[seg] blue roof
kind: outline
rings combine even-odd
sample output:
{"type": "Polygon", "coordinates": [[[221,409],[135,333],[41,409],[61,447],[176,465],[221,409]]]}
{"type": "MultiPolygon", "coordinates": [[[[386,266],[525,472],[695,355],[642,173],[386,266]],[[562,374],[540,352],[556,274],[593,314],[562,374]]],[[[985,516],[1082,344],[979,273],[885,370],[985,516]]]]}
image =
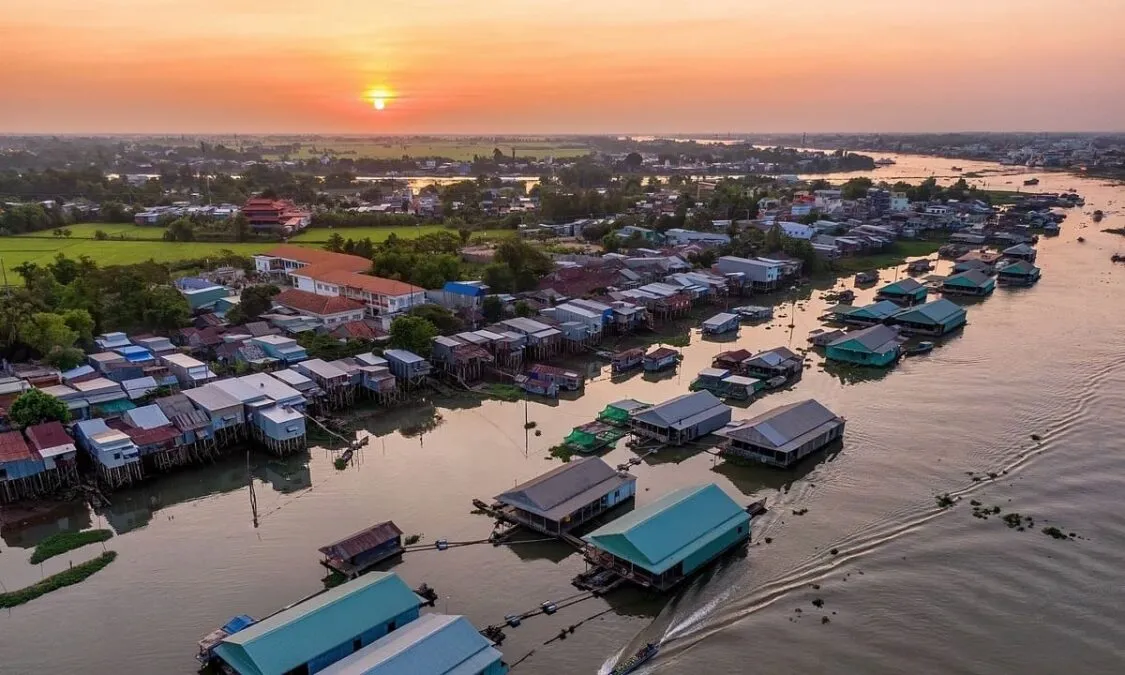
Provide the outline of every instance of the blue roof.
{"type": "Polygon", "coordinates": [[[171,423],[157,404],[151,404],[136,408],[125,413],[125,417],[130,424],[138,428],[145,429],[150,429],[172,425],[171,423]]]}
{"type": "Polygon", "coordinates": [[[425,361],[425,359],[418,355],[406,350],[396,349],[384,350],[383,356],[387,359],[407,364],[416,363],[425,361]]]}
{"type": "Polygon", "coordinates": [[[135,363],[154,359],[153,354],[143,347],[133,345],[126,346],[117,348],[113,350],[123,356],[130,362],[135,363]]]}
{"type": "Polygon", "coordinates": [[[216,286],[214,283],[205,279],[197,277],[183,277],[175,281],[176,286],[183,290],[200,290],[216,286]]]}
{"type": "Polygon", "coordinates": [[[738,525],[749,522],[748,513],[716,485],[712,484],[688,487],[671,492],[654,502],[636,509],[587,535],[584,539],[594,546],[655,574],[661,574],[738,525]]]}
{"type": "Polygon", "coordinates": [[[502,654],[463,617],[428,613],[320,672],[324,675],[476,675],[502,659],[502,654]]]}
{"type": "Polygon", "coordinates": [[[82,365],[75,368],[63,372],[62,377],[66,380],[70,380],[94,373],[95,371],[93,367],[89,365],[82,365]]]}
{"type": "Polygon", "coordinates": [[[215,653],[242,675],[279,675],[298,667],[369,630],[419,606],[421,601],[395,573],[371,572],[359,578],[327,591],[279,612],[223,640],[215,649],[215,653]]]}
{"type": "Polygon", "coordinates": [[[484,296],[486,293],[486,288],[478,282],[463,282],[449,281],[444,284],[442,291],[450,293],[472,296],[484,296]]]}
{"type": "Polygon", "coordinates": [[[888,300],[883,300],[877,302],[862,306],[851,312],[852,316],[860,314],[879,320],[885,319],[900,311],[901,307],[894,303],[888,300]]]}

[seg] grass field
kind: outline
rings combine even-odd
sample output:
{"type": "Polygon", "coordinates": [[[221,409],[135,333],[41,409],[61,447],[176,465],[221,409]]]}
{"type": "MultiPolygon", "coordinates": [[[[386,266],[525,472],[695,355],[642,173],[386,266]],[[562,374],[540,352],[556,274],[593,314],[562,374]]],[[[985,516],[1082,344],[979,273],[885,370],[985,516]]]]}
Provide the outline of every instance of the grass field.
{"type": "Polygon", "coordinates": [[[509,142],[494,142],[452,139],[423,142],[405,139],[401,142],[364,140],[358,139],[354,141],[334,139],[315,143],[303,143],[297,153],[289,155],[291,159],[305,159],[322,156],[325,152],[351,158],[398,159],[405,155],[413,158],[434,157],[445,157],[460,161],[471,161],[474,155],[491,156],[496,147],[509,156],[514,148],[517,156],[522,158],[573,157],[589,154],[590,148],[578,143],[533,140],[509,142]]]}
{"type": "MultiPolygon", "coordinates": [[[[359,240],[368,237],[374,242],[380,242],[388,238],[392,232],[401,238],[412,238],[438,232],[456,232],[440,225],[419,225],[411,227],[364,227],[329,229],[325,228],[311,228],[292,238],[290,242],[302,244],[327,242],[333,233],[337,233],[345,239],[359,240]]],[[[487,238],[495,238],[514,234],[512,230],[486,230],[474,233],[474,239],[487,238]]]]}

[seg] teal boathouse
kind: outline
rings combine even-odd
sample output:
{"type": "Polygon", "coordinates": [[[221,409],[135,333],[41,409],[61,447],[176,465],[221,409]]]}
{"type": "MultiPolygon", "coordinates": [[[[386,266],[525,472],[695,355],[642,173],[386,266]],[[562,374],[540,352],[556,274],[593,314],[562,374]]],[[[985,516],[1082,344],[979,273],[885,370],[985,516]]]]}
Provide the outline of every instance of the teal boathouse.
{"type": "Polygon", "coordinates": [[[1041,273],[1040,268],[1025,260],[1019,260],[1000,269],[998,273],[998,280],[1001,285],[1020,286],[1030,286],[1036,283],[1040,279],[1041,273]]]}
{"type": "Polygon", "coordinates": [[[671,588],[726,552],[748,541],[750,536],[750,515],[714,483],[676,490],[609,523],[586,536],[585,554],[589,562],[601,568],[608,569],[637,584],[662,590],[671,588]]]}
{"type": "Polygon", "coordinates": [[[964,308],[949,300],[943,298],[911,308],[905,309],[891,317],[887,323],[899,327],[901,333],[934,336],[942,336],[958,329],[966,323],[967,312],[964,308]]]}
{"type": "Polygon", "coordinates": [[[395,574],[373,572],[296,604],[222,640],[214,649],[215,656],[228,668],[239,675],[280,675],[292,673],[314,674],[321,671],[419,617],[420,598],[395,574]]]}
{"type": "Polygon", "coordinates": [[[955,294],[982,297],[990,294],[995,290],[996,281],[990,276],[978,270],[970,270],[950,276],[942,282],[941,291],[946,294],[955,294]]]}
{"type": "Polygon", "coordinates": [[[878,301],[887,300],[902,306],[913,306],[925,302],[928,292],[925,286],[913,278],[906,278],[887,285],[880,289],[875,296],[878,301]]]}
{"type": "Polygon", "coordinates": [[[903,340],[895,330],[885,325],[878,325],[848,333],[826,346],[826,357],[831,360],[860,365],[881,367],[888,366],[899,358],[903,340]]]}

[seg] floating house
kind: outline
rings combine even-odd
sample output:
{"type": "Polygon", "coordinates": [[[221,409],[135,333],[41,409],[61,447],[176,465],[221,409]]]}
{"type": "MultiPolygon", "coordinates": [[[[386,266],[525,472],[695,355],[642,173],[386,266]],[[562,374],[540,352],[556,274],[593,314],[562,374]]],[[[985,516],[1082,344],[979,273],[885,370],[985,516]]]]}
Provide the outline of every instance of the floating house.
{"type": "Polygon", "coordinates": [[[759,391],[765,388],[765,383],[759,379],[735,374],[728,370],[715,368],[709,368],[701,370],[697,377],[689,386],[690,391],[708,391],[721,398],[728,398],[736,400],[749,400],[759,391]]]}
{"type": "Polygon", "coordinates": [[[645,372],[657,372],[673,368],[680,362],[681,356],[679,352],[673,349],[665,347],[661,347],[645,354],[642,361],[643,368],[645,372]]]}
{"type": "Polygon", "coordinates": [[[577,391],[584,386],[584,377],[576,371],[542,364],[535,364],[523,375],[516,377],[516,383],[530,393],[555,397],[561,391],[577,391]]]}
{"type": "Polygon", "coordinates": [[[744,373],[752,377],[767,380],[775,378],[783,378],[787,380],[796,376],[802,372],[804,363],[802,357],[785,347],[778,347],[773,349],[757,353],[742,362],[742,369],[744,373]]]}
{"type": "Polygon", "coordinates": [[[1024,243],[1020,243],[1005,249],[1002,252],[1002,256],[1007,259],[1025,261],[1029,263],[1034,263],[1037,256],[1037,250],[1028,244],[1024,243]]]}
{"type": "Polygon", "coordinates": [[[323,670],[322,675],[504,675],[510,671],[501,652],[464,617],[439,614],[427,614],[323,670]]]}
{"type": "Polygon", "coordinates": [[[28,444],[20,431],[0,432],[0,502],[8,503],[27,498],[32,498],[46,491],[48,486],[44,483],[44,462],[28,444]]]}
{"type": "Polygon", "coordinates": [[[854,283],[858,285],[875,284],[879,279],[879,271],[870,271],[868,272],[863,272],[857,273],[854,277],[854,283]]]}
{"type": "Polygon", "coordinates": [[[564,444],[569,449],[583,453],[592,453],[611,446],[627,434],[627,432],[613,425],[599,421],[594,421],[573,428],[570,434],[565,437],[564,444]]]}
{"type": "Polygon", "coordinates": [[[902,344],[904,340],[894,329],[884,325],[878,325],[848,333],[826,346],[826,357],[831,360],[860,365],[884,367],[891,364],[901,356],[902,344]]]}
{"type": "Polygon", "coordinates": [[[225,638],[254,624],[255,620],[248,615],[243,614],[231,618],[227,623],[213,631],[200,640],[198,644],[199,650],[196,657],[197,661],[205,668],[219,666],[213,650],[225,638]]]}
{"type": "Polygon", "coordinates": [[[616,374],[626,372],[632,370],[641,366],[645,356],[644,350],[640,348],[635,348],[611,354],[611,371],[616,374]]]}
{"type": "Polygon", "coordinates": [[[905,278],[882,287],[876,294],[876,299],[890,301],[901,306],[911,306],[925,302],[928,291],[924,285],[912,278],[905,278]]]}
{"type": "Polygon", "coordinates": [[[981,297],[991,294],[995,288],[995,279],[981,271],[972,270],[948,276],[942,283],[941,292],[947,294],[954,294],[981,297]]]}
{"type": "Polygon", "coordinates": [[[324,557],[321,562],[326,567],[348,578],[355,578],[380,562],[403,553],[402,530],[392,521],[386,521],[374,525],[333,543],[320,548],[319,551],[324,557]]]}
{"type": "Polygon", "coordinates": [[[223,666],[240,675],[283,675],[291,673],[317,673],[418,618],[420,600],[396,574],[374,572],[326,591],[274,614],[224,639],[213,650],[223,666]]]}
{"type": "Polygon", "coordinates": [[[75,426],[77,439],[93,461],[99,479],[111,489],[121,487],[142,479],[144,475],[139,450],[130,437],[123,432],[109,428],[102,418],[80,421],[75,426]]]}
{"type": "Polygon", "coordinates": [[[278,335],[260,335],[249,340],[249,344],[259,347],[269,358],[274,359],[288,366],[309,358],[306,349],[298,343],[295,339],[278,335]]]}
{"type": "Polygon", "coordinates": [[[737,330],[740,324],[740,318],[737,314],[727,313],[719,313],[703,322],[702,329],[703,334],[708,335],[719,335],[731,332],[737,330]]]}
{"type": "Polygon", "coordinates": [[[919,274],[927,272],[934,268],[930,259],[925,258],[912,261],[907,265],[907,272],[910,274],[919,274]]]}
{"type": "Polygon", "coordinates": [[[762,321],[772,319],[774,312],[773,308],[768,306],[758,306],[748,305],[733,308],[732,311],[747,321],[762,321]]]}
{"type": "Polygon", "coordinates": [[[812,453],[842,437],[845,425],[844,418],[837,416],[815,400],[811,399],[778,407],[745,421],[730,425],[717,434],[728,440],[722,452],[724,456],[751,460],[782,468],[790,467],[812,453]]]}
{"type": "Polygon", "coordinates": [[[176,378],[181,388],[188,389],[201,386],[218,378],[205,363],[185,354],[177,353],[170,353],[160,356],[161,362],[165,364],[176,378]]]}
{"type": "Polygon", "coordinates": [[[941,298],[912,308],[904,309],[889,319],[888,324],[898,327],[901,333],[918,335],[941,336],[949,333],[963,326],[966,322],[967,313],[964,308],[945,298],[941,298]]]}
{"type": "Polygon", "coordinates": [[[676,490],[615,520],[584,537],[586,557],[592,564],[614,572],[635,583],[660,590],[670,589],[726,552],[747,542],[750,537],[750,515],[714,483],[676,490]]]}
{"type": "Polygon", "coordinates": [[[51,421],[27,427],[25,433],[31,448],[43,460],[45,473],[44,478],[49,489],[63,486],[76,485],[80,480],[77,463],[77,450],[74,440],[59,421],[51,421]]]}
{"type": "Polygon", "coordinates": [[[536,531],[555,536],[568,532],[634,496],[636,477],[626,472],[617,472],[598,457],[584,457],[561,465],[544,474],[500,494],[495,497],[505,518],[536,531]]]}
{"type": "Polygon", "coordinates": [[[836,306],[841,322],[861,326],[869,326],[882,323],[897,312],[901,310],[900,306],[888,300],[883,300],[859,307],[851,307],[846,305],[836,306]]]}
{"type": "Polygon", "coordinates": [[[631,415],[642,410],[649,408],[651,404],[646,403],[631,399],[625,399],[608,404],[598,415],[598,420],[615,426],[624,427],[628,427],[630,423],[631,415]]]}
{"type": "Polygon", "coordinates": [[[751,352],[745,349],[723,351],[715,356],[712,362],[712,367],[717,368],[730,370],[736,372],[741,372],[743,362],[752,356],[751,352]]]}
{"type": "Polygon", "coordinates": [[[698,439],[717,430],[729,422],[731,418],[731,409],[708,391],[699,391],[693,393],[685,394],[633,414],[630,421],[630,427],[633,434],[639,437],[670,445],[678,445],[698,439]]]}
{"type": "Polygon", "coordinates": [[[1030,286],[1036,283],[1041,277],[1041,269],[1031,263],[1024,260],[1019,260],[1001,268],[998,272],[997,279],[1000,285],[1019,286],[1030,286]]]}
{"type": "Polygon", "coordinates": [[[845,335],[844,331],[838,330],[815,329],[809,333],[808,341],[815,346],[823,347],[845,335]]]}

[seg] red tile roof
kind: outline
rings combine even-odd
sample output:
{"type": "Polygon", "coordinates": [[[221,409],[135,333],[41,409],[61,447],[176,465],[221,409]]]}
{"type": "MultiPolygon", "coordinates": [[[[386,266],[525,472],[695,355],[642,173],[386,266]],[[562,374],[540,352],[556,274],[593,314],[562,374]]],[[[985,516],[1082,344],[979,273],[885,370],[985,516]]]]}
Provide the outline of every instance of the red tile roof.
{"type": "Polygon", "coordinates": [[[121,430],[138,446],[167,445],[179,436],[178,430],[171,426],[163,426],[150,429],[131,428],[125,428],[121,430]]]}
{"type": "Polygon", "coordinates": [[[8,432],[0,433],[0,463],[23,461],[33,461],[38,459],[27,444],[21,432],[17,431],[10,431],[8,432]]]}
{"type": "Polygon", "coordinates": [[[331,331],[332,336],[341,339],[374,339],[385,336],[385,333],[374,326],[371,322],[365,321],[352,321],[340,325],[331,331]]]}
{"type": "Polygon", "coordinates": [[[329,265],[337,269],[358,272],[367,271],[371,266],[371,261],[363,257],[289,244],[282,244],[268,251],[264,255],[298,261],[310,265],[329,265]]]}
{"type": "Polygon", "coordinates": [[[375,295],[392,296],[402,296],[425,291],[423,288],[404,282],[343,269],[336,265],[326,264],[315,264],[290,272],[293,274],[307,277],[314,280],[366,291],[375,295]]]}
{"type": "Polygon", "coordinates": [[[340,313],[365,309],[365,305],[357,301],[339,296],[324,296],[296,289],[288,289],[273,298],[274,303],[299,311],[319,316],[332,315],[340,313]]]}
{"type": "Polygon", "coordinates": [[[28,427],[25,431],[31,445],[38,451],[75,443],[59,421],[52,421],[28,427]]]}

